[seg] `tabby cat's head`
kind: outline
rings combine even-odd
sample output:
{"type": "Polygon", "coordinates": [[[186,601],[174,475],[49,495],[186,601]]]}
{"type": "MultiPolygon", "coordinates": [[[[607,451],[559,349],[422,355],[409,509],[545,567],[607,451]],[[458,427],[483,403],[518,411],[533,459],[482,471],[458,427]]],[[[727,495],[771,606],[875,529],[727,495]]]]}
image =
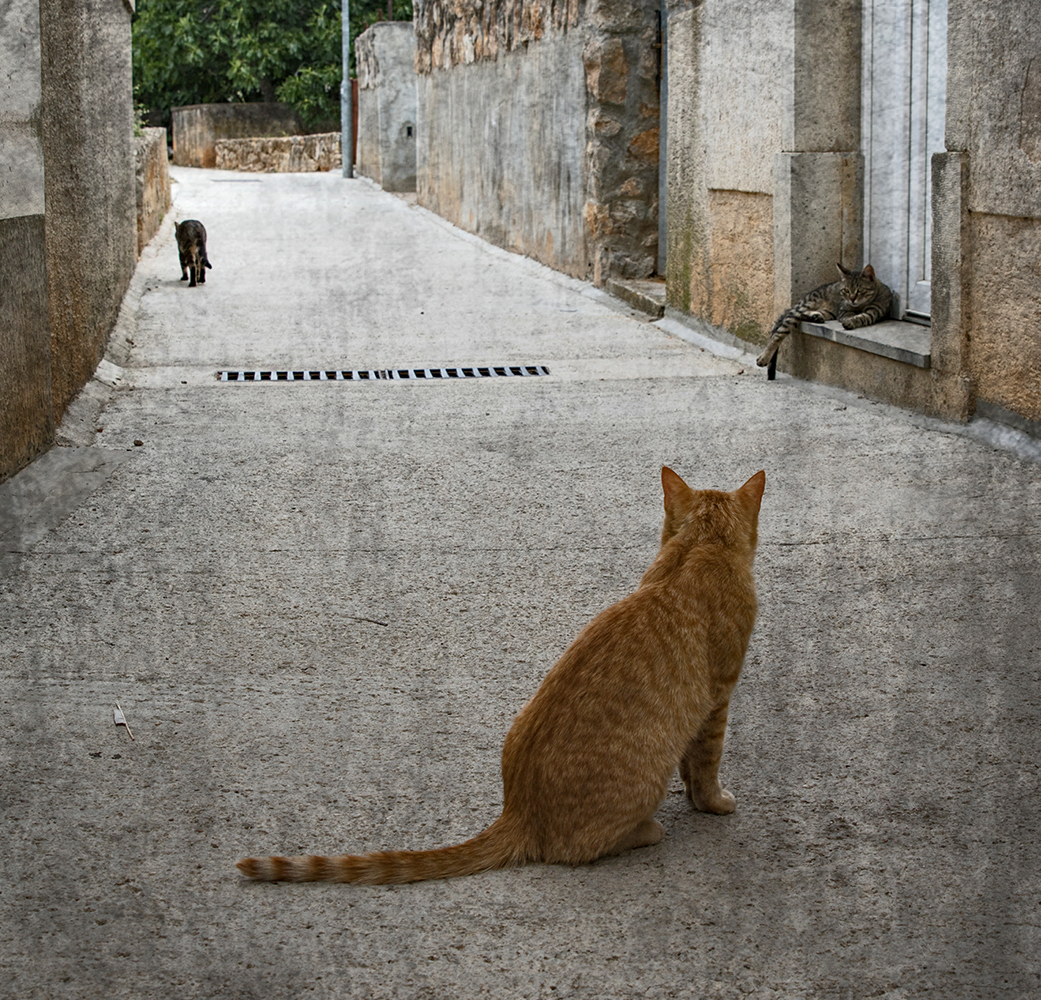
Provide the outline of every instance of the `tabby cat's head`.
{"type": "Polygon", "coordinates": [[[758,515],[765,486],[765,471],[758,472],[737,490],[728,493],[714,490],[693,490],[670,468],[662,467],[665,515],[661,541],[662,545],[681,533],[693,543],[717,542],[730,546],[747,546],[754,550],[757,542],[758,515]]]}
{"type": "Polygon", "coordinates": [[[872,265],[866,265],[860,272],[845,268],[840,262],[838,269],[842,277],[842,298],[856,311],[860,311],[874,300],[878,291],[878,284],[872,265]]]}

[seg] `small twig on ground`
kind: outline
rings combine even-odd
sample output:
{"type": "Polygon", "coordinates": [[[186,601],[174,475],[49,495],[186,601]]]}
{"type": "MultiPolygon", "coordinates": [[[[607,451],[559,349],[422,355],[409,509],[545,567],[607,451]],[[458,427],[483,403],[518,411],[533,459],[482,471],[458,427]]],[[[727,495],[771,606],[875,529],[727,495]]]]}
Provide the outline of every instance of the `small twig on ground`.
{"type": "Polygon", "coordinates": [[[133,735],[117,700],[116,705],[116,709],[114,713],[114,724],[124,726],[131,740],[134,741],[133,735]]]}

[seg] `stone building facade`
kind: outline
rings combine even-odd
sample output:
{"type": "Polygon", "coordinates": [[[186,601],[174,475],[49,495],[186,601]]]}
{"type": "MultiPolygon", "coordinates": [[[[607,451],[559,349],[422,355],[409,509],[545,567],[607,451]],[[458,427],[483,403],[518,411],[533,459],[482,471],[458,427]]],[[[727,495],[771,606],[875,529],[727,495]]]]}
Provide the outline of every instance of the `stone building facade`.
{"type": "Polygon", "coordinates": [[[1037,433],[1041,428],[1041,126],[1041,25],[1033,0],[973,4],[970,0],[667,0],[666,221],[668,314],[690,325],[758,349],[777,315],[815,285],[836,278],[835,265],[873,263],[880,278],[900,293],[892,321],[848,335],[836,324],[806,324],[781,347],[779,369],[937,415],[963,420],[978,412],[1037,433]]]}

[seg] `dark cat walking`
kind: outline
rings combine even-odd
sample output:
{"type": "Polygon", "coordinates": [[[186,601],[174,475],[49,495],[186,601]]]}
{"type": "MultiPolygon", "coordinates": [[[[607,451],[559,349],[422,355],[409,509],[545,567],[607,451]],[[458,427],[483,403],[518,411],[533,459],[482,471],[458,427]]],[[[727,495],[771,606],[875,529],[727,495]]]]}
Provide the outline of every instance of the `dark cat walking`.
{"type": "Polygon", "coordinates": [[[212,267],[206,253],[206,230],[202,223],[197,220],[186,220],[175,224],[176,235],[182,273],[181,280],[189,279],[189,288],[206,282],[205,269],[212,267]]]}
{"type": "Polygon", "coordinates": [[[807,294],[794,306],[782,314],[774,324],[769,341],[757,360],[757,366],[768,366],[768,380],[775,379],[777,350],[786,336],[797,328],[800,321],[821,322],[838,319],[846,330],[866,326],[877,322],[888,315],[891,301],[891,289],[876,279],[872,266],[867,264],[861,271],[851,271],[838,264],[841,280],[820,286],[807,294]]]}

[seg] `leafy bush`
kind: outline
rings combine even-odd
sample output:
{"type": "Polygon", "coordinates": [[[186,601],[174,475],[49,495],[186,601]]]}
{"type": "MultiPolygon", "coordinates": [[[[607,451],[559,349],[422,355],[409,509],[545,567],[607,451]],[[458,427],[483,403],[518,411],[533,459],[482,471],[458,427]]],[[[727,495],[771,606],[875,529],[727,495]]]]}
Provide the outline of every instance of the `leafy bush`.
{"type": "MultiPolygon", "coordinates": [[[[133,26],[133,56],[135,100],[150,110],[152,123],[169,125],[172,106],[231,101],[284,101],[294,107],[307,127],[338,123],[342,71],[341,0],[138,0],[133,26]]],[[[352,38],[387,13],[386,0],[350,0],[352,38]]],[[[393,0],[394,19],[412,20],[412,0],[393,0]]]]}

